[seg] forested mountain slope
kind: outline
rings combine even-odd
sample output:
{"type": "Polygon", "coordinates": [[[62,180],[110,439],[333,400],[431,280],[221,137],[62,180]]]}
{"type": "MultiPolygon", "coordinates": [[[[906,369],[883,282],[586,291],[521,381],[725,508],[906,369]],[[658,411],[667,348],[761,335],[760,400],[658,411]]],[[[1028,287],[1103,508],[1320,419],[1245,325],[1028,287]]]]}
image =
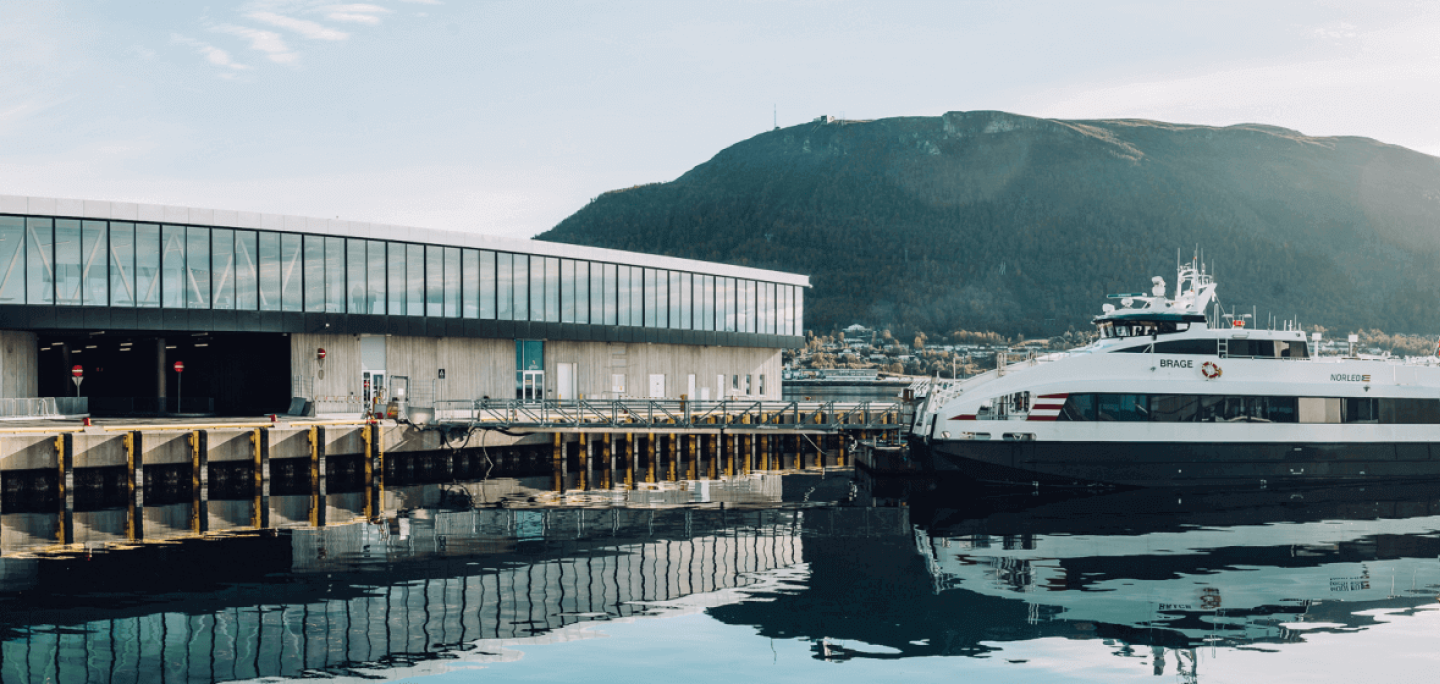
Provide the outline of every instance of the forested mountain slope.
{"type": "Polygon", "coordinates": [[[1413,332],[1440,332],[1440,159],[1361,137],[1312,137],[1274,126],[1240,125],[1220,128],[1135,120],[1063,121],[984,111],[859,122],[816,122],[766,132],[731,146],[676,180],[605,193],[538,239],[742,264],[812,275],[805,320],[811,330],[858,322],[937,331],[990,329],[1009,334],[1048,335],[1088,323],[1108,292],[1144,291],[1155,274],[1173,284],[1177,248],[1188,258],[1198,244],[1219,278],[1221,304],[1341,330],[1368,328],[1413,332]]]}

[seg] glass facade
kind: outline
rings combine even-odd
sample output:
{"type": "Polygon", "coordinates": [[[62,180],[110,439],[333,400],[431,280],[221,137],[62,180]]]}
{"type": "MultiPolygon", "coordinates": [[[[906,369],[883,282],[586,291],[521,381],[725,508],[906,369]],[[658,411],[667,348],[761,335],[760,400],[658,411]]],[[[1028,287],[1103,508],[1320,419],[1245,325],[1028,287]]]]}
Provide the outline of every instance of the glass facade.
{"type": "Polygon", "coordinates": [[[799,287],[769,282],[601,262],[455,247],[242,229],[40,217],[0,216],[0,304],[313,312],[548,322],[784,335],[802,335],[803,293],[799,287]]]}

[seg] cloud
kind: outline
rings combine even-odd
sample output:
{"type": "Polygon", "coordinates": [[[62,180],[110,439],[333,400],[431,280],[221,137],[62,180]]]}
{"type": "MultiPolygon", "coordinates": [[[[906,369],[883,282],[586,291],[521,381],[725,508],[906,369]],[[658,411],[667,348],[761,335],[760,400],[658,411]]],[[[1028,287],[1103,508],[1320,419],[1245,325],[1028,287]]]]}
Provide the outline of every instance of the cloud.
{"type": "Polygon", "coordinates": [[[171,39],[173,43],[187,46],[192,48],[202,55],[212,64],[234,70],[245,70],[251,67],[235,62],[228,53],[224,50],[198,40],[177,34],[172,34],[171,39]]]}
{"type": "Polygon", "coordinates": [[[293,18],[269,12],[253,12],[246,16],[250,18],[294,31],[309,39],[338,41],[347,39],[350,35],[342,31],[336,30],[311,21],[293,18]]]}
{"type": "Polygon", "coordinates": [[[380,6],[369,4],[342,4],[325,6],[319,9],[329,12],[326,17],[333,20],[374,25],[380,24],[380,14],[389,13],[389,9],[380,6]]]}
{"type": "Polygon", "coordinates": [[[438,5],[443,4],[438,0],[401,0],[402,2],[406,2],[416,4],[438,5]]]}
{"type": "Polygon", "coordinates": [[[213,31],[224,33],[247,39],[250,43],[251,49],[266,53],[270,60],[280,63],[290,63],[298,59],[298,54],[289,49],[280,35],[274,32],[227,24],[212,27],[213,31]]]}

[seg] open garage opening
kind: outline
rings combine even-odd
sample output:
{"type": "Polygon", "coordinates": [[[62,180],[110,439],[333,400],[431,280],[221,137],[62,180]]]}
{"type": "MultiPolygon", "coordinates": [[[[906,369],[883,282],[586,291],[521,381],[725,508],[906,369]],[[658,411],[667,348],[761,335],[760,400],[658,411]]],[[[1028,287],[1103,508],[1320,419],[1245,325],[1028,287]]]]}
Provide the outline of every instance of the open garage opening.
{"type": "Polygon", "coordinates": [[[218,415],[241,416],[283,412],[290,403],[290,343],[284,334],[159,332],[146,334],[43,332],[38,335],[38,385],[40,396],[89,396],[89,412],[96,417],[176,415],[218,415]],[[78,389],[72,380],[74,366],[81,367],[83,380],[78,389]],[[182,364],[184,370],[176,371],[176,361],[182,364]]]}

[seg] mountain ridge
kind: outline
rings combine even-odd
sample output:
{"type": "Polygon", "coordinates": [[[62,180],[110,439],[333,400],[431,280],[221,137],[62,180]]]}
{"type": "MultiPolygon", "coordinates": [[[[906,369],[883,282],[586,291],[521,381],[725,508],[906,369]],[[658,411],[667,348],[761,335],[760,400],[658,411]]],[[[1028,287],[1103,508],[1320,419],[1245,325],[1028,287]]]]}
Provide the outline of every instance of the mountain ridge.
{"type": "Polygon", "coordinates": [[[1107,292],[1143,289],[1154,274],[1172,280],[1174,252],[1201,246],[1218,269],[1222,302],[1332,328],[1440,331],[1429,304],[1440,296],[1440,159],[1361,136],[1319,137],[1268,124],[1208,126],[1135,119],[1053,120],[991,110],[864,121],[817,121],[764,132],[729,146],[673,181],[606,192],[537,238],[807,273],[814,287],[807,295],[807,327],[825,329],[857,322],[931,331],[984,328],[1009,334],[1048,335],[1088,324],[1107,292]]]}

